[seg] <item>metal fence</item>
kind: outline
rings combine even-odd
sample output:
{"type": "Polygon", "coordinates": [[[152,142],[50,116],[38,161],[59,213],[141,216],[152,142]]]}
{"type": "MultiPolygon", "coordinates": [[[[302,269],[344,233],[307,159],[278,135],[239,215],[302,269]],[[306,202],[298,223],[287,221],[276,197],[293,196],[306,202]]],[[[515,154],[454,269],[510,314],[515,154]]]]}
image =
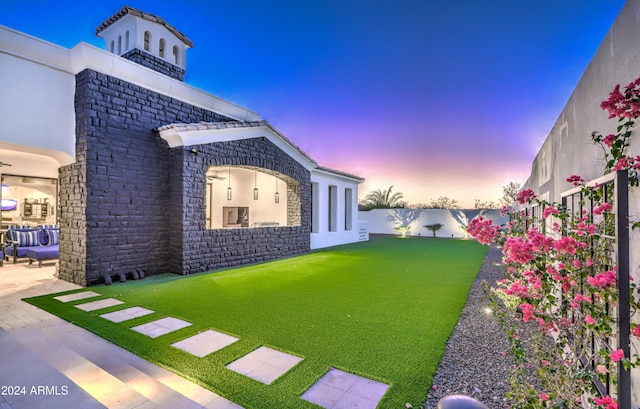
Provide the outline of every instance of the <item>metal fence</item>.
{"type": "MultiPolygon", "coordinates": [[[[601,186],[603,201],[612,205],[612,211],[601,216],[599,234],[605,245],[597,248],[592,239],[590,251],[594,257],[605,252],[615,265],[604,267],[616,270],[618,300],[617,305],[605,305],[617,325],[614,333],[607,337],[600,337],[594,333],[589,334],[583,347],[592,349],[584,356],[595,356],[591,352],[599,349],[604,346],[611,350],[622,349],[625,357],[630,357],[630,297],[629,274],[629,226],[628,171],[611,173],[587,183],[588,186],[601,186]]],[[[595,385],[601,395],[611,395],[617,397],[619,408],[631,408],[631,378],[630,371],[619,361],[613,370],[617,372],[617,382],[613,383],[613,377],[607,376],[604,382],[597,381],[595,385]]],[[[593,212],[594,208],[603,202],[596,203],[589,197],[584,195],[580,186],[562,193],[562,204],[570,213],[574,217],[584,217],[592,224],[597,217],[593,212]]],[[[583,365],[594,368],[595,362],[585,359],[583,365]]]]}

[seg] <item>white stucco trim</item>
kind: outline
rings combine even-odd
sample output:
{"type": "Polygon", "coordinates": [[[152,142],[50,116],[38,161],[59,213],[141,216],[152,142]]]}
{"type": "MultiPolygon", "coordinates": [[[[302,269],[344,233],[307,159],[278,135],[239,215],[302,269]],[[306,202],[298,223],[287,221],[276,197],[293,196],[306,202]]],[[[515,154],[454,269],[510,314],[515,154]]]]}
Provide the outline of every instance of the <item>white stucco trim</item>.
{"type": "Polygon", "coordinates": [[[220,142],[225,142],[263,137],[267,139],[294,159],[306,169],[310,171],[316,168],[317,164],[303,153],[289,141],[284,139],[268,125],[261,126],[239,127],[216,129],[205,129],[185,130],[177,129],[173,127],[166,127],[159,131],[161,137],[168,142],[170,148],[181,146],[188,146],[220,142]]]}
{"type": "Polygon", "coordinates": [[[240,121],[254,121],[259,119],[259,114],[197,89],[165,75],[83,42],[79,43],[70,50],[4,26],[0,25],[0,53],[4,53],[74,75],[86,69],[90,69],[108,75],[113,76],[134,84],[159,93],[240,121]]]}

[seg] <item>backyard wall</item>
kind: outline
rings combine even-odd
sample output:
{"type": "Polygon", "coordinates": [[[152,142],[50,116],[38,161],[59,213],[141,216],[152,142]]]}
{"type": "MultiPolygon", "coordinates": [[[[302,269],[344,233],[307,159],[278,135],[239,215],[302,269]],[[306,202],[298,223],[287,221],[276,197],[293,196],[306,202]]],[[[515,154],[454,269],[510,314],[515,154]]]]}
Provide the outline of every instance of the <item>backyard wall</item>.
{"type": "Polygon", "coordinates": [[[468,210],[454,209],[375,209],[368,211],[359,211],[359,220],[368,222],[369,234],[391,234],[396,235],[401,234],[394,228],[401,225],[408,225],[412,228],[406,235],[433,237],[432,231],[422,226],[439,223],[444,224],[442,228],[436,231],[436,237],[447,238],[468,238],[463,228],[475,217],[480,214],[484,217],[492,220],[499,225],[509,222],[508,217],[500,215],[500,210],[484,210],[472,209],[468,210]]]}
{"type": "MultiPolygon", "coordinates": [[[[608,113],[599,108],[601,102],[607,98],[616,84],[626,85],[640,76],[640,0],[628,0],[584,73],[533,162],[531,174],[523,187],[532,189],[541,197],[552,202],[560,202],[562,192],[573,188],[565,179],[576,173],[589,181],[603,175],[604,163],[603,151],[590,140],[592,132],[597,131],[603,135],[616,132],[617,120],[608,118],[608,113]]],[[[640,232],[631,230],[631,273],[637,282],[640,278],[640,232]]],[[[640,221],[640,188],[636,187],[630,190],[630,217],[632,221],[640,221]]],[[[640,405],[640,371],[634,370],[632,391],[634,408],[640,405]]],[[[640,129],[636,129],[631,139],[630,157],[640,154],[640,129]]]]}

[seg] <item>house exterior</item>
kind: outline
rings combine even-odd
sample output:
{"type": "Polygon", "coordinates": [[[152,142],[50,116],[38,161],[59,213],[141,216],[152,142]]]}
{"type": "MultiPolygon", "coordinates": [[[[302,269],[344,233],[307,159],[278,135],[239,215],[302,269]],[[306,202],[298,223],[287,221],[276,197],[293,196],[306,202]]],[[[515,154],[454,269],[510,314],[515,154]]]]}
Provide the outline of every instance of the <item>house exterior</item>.
{"type": "Polygon", "coordinates": [[[363,178],[319,166],[314,160],[254,112],[193,88],[183,82],[186,66],[186,50],[193,45],[187,37],[159,17],[126,6],[97,27],[96,34],[105,39],[106,51],[81,43],[69,50],[0,25],[0,116],[4,131],[0,143],[0,161],[12,165],[0,172],[58,180],[57,221],[60,227],[59,277],[85,286],[102,282],[103,275],[142,269],[147,275],[167,272],[189,274],[305,253],[309,250],[368,239],[367,228],[357,221],[358,186],[363,178]]]}

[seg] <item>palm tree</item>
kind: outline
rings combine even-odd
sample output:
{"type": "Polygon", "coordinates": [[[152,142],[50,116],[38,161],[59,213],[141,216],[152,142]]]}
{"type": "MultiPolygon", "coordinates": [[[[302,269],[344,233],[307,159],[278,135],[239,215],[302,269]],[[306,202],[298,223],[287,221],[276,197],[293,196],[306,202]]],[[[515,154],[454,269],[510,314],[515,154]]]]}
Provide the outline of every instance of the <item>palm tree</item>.
{"type": "Polygon", "coordinates": [[[393,185],[387,190],[381,190],[379,189],[368,193],[365,198],[360,204],[364,210],[367,210],[383,208],[406,208],[406,202],[402,200],[404,194],[397,192],[392,194],[393,185]]]}

